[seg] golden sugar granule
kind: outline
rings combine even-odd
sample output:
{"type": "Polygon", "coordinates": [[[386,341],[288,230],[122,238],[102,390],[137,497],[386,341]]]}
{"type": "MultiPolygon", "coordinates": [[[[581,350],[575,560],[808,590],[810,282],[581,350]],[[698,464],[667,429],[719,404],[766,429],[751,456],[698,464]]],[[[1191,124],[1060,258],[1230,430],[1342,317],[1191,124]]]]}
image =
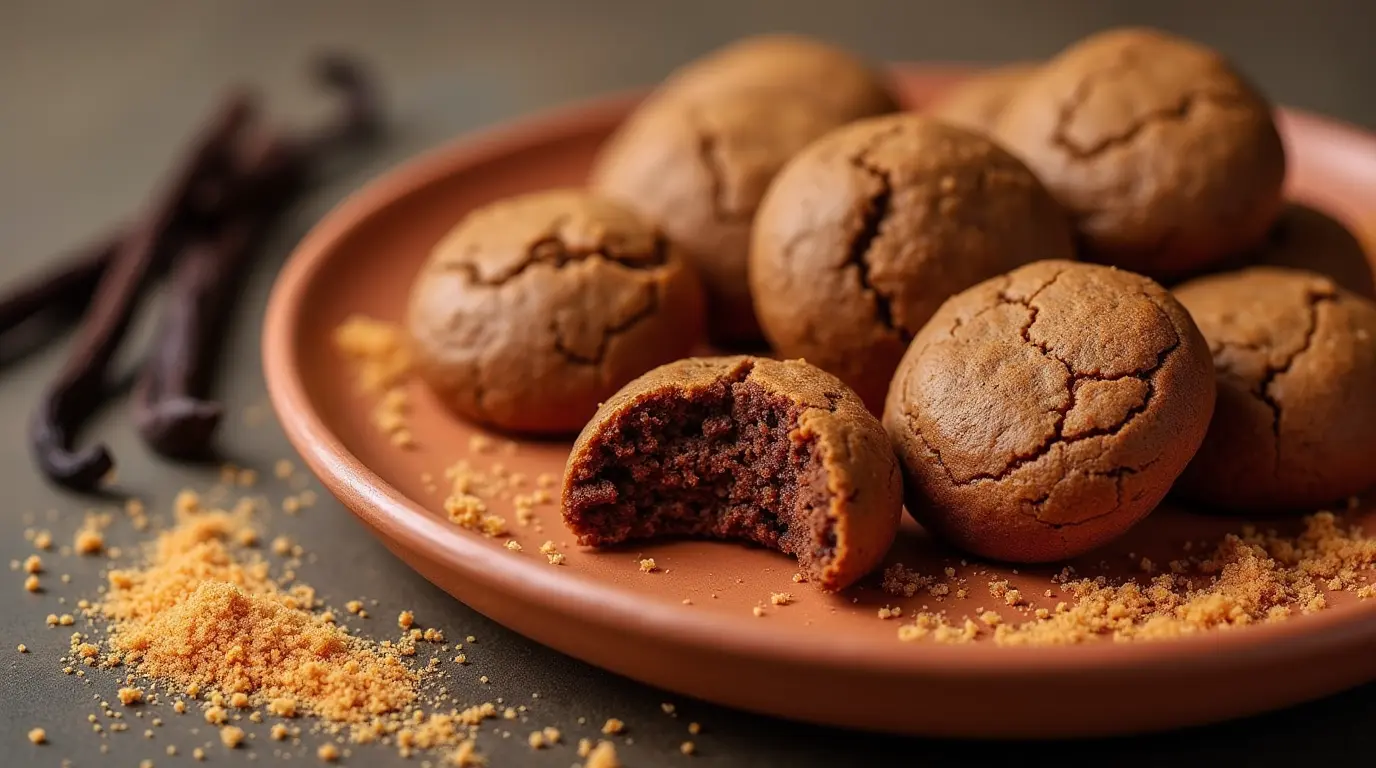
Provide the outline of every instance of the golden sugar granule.
{"type": "Polygon", "coordinates": [[[141,688],[128,687],[118,689],[117,695],[121,703],[126,706],[130,706],[140,703],[144,700],[144,692],[141,688]]]}
{"type": "Polygon", "coordinates": [[[585,768],[622,768],[613,744],[606,741],[600,741],[591,751],[588,755],[585,764],[585,768]]]}
{"type": "Polygon", "coordinates": [[[658,568],[656,562],[653,558],[647,558],[639,560],[639,569],[643,572],[649,573],[657,570],[658,568]]]}
{"type": "Polygon", "coordinates": [[[77,532],[74,541],[74,550],[80,554],[91,555],[99,553],[104,547],[104,539],[102,534],[93,528],[83,528],[77,532]]]}
{"type": "Polygon", "coordinates": [[[233,749],[238,747],[243,741],[245,737],[245,732],[240,728],[232,725],[223,727],[219,733],[221,741],[227,748],[233,749]]]}

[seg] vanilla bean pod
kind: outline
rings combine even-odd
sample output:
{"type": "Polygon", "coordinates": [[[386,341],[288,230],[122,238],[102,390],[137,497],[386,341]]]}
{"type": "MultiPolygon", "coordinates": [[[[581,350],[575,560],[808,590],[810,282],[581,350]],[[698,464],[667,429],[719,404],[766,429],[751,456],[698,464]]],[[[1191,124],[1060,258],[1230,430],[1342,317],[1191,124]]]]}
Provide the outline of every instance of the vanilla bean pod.
{"type": "Polygon", "coordinates": [[[10,331],[35,316],[55,307],[82,309],[89,301],[121,242],[123,233],[118,233],[66,259],[57,265],[36,276],[24,280],[0,293],[0,334],[10,331]]]}
{"type": "Polygon", "coordinates": [[[135,420],[142,438],[156,453],[175,458],[205,457],[224,410],[218,402],[205,399],[231,311],[253,251],[264,232],[301,190],[332,150],[375,137],[380,127],[379,101],[372,79],[359,64],[341,57],[327,57],[318,62],[317,77],[324,86],[336,92],[343,102],[340,117],[322,130],[301,138],[270,138],[260,144],[258,156],[247,162],[238,183],[226,186],[223,221],[211,236],[199,239],[177,258],[164,314],[153,341],[153,348],[134,392],[135,420]]]}
{"type": "Polygon", "coordinates": [[[213,177],[223,172],[241,129],[250,120],[252,109],[246,97],[237,94],[218,110],[212,122],[197,139],[183,164],[177,168],[169,185],[144,218],[136,223],[115,253],[97,288],[69,357],[55,382],[48,388],[31,422],[30,448],[41,470],[54,482],[77,489],[93,489],[114,465],[106,447],[98,445],[74,451],[72,446],[77,432],[101,400],[107,381],[109,364],[125,333],[152,274],[170,249],[172,234],[188,214],[198,191],[213,177]]]}

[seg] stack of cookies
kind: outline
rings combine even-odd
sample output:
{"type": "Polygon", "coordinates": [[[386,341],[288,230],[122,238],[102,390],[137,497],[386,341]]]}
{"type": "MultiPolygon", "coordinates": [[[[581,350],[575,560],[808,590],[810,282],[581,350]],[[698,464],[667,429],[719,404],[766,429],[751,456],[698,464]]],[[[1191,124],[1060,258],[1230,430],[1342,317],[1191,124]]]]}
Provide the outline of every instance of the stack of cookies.
{"type": "Polygon", "coordinates": [[[670,534],[745,540],[787,552],[825,590],[843,589],[877,566],[896,535],[903,505],[928,530],[969,553],[1017,563],[1073,558],[1123,534],[1173,490],[1211,510],[1310,509],[1376,485],[1376,287],[1360,244],[1335,220],[1284,201],[1285,151],[1268,101],[1216,51],[1160,32],[1125,28],[1093,35],[1046,62],[1012,65],[968,81],[920,111],[903,111],[882,73],[844,50],[794,35],[738,41],[681,69],[666,80],[606,142],[585,189],[535,193],[474,210],[439,244],[412,291],[409,325],[421,373],[458,415],[492,427],[523,433],[566,434],[581,429],[564,478],[565,521],[583,544],[597,546],[670,534]],[[767,356],[692,357],[703,345],[767,356]]]}

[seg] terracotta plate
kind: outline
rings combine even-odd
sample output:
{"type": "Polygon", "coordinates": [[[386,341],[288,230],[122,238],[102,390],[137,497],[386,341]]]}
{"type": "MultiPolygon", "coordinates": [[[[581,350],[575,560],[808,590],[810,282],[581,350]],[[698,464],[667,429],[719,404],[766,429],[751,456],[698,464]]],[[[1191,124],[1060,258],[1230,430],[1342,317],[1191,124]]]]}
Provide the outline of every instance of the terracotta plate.
{"type": "MultiPolygon", "coordinates": [[[[469,449],[475,429],[446,415],[415,386],[411,421],[419,448],[397,450],[373,427],[345,363],[331,350],[331,330],[352,312],[399,320],[411,279],[437,238],[470,208],[513,193],[581,182],[595,149],[635,102],[632,94],[567,107],[457,140],[382,177],[347,200],[308,235],[281,274],[268,309],[264,347],[271,399],[291,440],[326,486],[411,567],[462,601],[516,631],[590,663],[666,689],[740,708],[832,725],[934,735],[1051,737],[1144,731],[1208,722],[1281,707],[1376,679],[1376,603],[1334,598],[1334,608],[1276,624],[1165,641],[1039,648],[899,642],[896,622],[877,619],[880,606],[945,608],[956,615],[1002,606],[988,594],[987,581],[1000,573],[1037,605],[1053,606],[1056,598],[1043,598],[1052,570],[1012,571],[973,563],[938,549],[909,521],[890,559],[931,574],[950,566],[969,579],[970,597],[893,599],[873,585],[831,598],[792,581],[793,562],[770,552],[722,543],[680,541],[609,552],[580,551],[564,532],[555,505],[536,506],[536,523],[520,527],[508,502],[494,507],[511,521],[521,553],[450,524],[441,509],[443,490],[421,479],[463,458],[482,468],[499,462],[529,478],[562,472],[568,445],[530,443],[480,456],[469,449]],[[549,539],[568,557],[564,565],[551,566],[537,548],[549,539]],[[653,557],[661,572],[642,573],[636,564],[640,556],[653,557]],[[775,592],[790,592],[796,600],[786,607],[770,604],[775,592]]],[[[1376,205],[1376,138],[1317,117],[1287,111],[1282,124],[1291,153],[1293,194],[1350,222],[1374,221],[1361,204],[1376,205]]],[[[1184,540],[1213,540],[1241,524],[1162,508],[1119,544],[1081,564],[1081,573],[1130,573],[1142,556],[1165,562],[1179,555],[1184,540]]],[[[919,105],[960,76],[957,70],[900,66],[896,71],[909,103],[919,105]]]]}

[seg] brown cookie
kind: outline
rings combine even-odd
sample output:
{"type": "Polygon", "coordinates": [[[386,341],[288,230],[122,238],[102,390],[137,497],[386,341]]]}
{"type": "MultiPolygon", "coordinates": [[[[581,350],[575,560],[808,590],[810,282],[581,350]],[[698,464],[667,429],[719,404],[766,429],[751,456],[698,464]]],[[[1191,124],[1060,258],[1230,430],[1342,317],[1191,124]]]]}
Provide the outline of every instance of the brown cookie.
{"type": "Polygon", "coordinates": [[[1332,279],[1338,286],[1365,298],[1376,299],[1376,280],[1371,259],[1356,236],[1341,222],[1316,209],[1298,204],[1290,204],[1281,215],[1264,244],[1247,259],[1255,264],[1306,270],[1324,275],[1332,279]]]}
{"type": "Polygon", "coordinates": [[[1195,452],[1207,429],[1216,393],[1209,349],[1186,311],[1160,286],[1144,277],[1107,267],[1058,261],[1030,264],[969,289],[948,301],[917,336],[896,373],[883,419],[903,466],[908,509],[924,526],[958,546],[979,555],[1014,562],[1046,562],[1077,556],[1117,537],[1156,507],[1195,452]]]}
{"type": "Polygon", "coordinates": [[[709,333],[716,342],[731,345],[756,343],[760,338],[745,277],[750,228],[758,204],[772,178],[791,156],[822,134],[853,120],[897,108],[875,75],[847,54],[816,43],[770,38],[755,45],[740,43],[693,65],[675,76],[632,115],[603,148],[590,175],[593,189],[631,206],[659,225],[684,252],[703,280],[709,306],[709,333]]]}
{"type": "Polygon", "coordinates": [[[1177,485],[1184,496],[1219,508],[1238,511],[1294,509],[1308,511],[1376,486],[1376,304],[1339,288],[1331,279],[1312,273],[1275,267],[1255,267],[1243,271],[1200,278],[1177,288],[1174,293],[1195,319],[1212,349],[1218,380],[1218,404],[1207,438],[1177,485]]]}
{"type": "Polygon", "coordinates": [[[775,33],[747,37],[731,43],[681,67],[667,78],[655,92],[653,99],[710,100],[731,91],[786,90],[805,95],[837,116],[862,116],[892,111],[898,108],[888,80],[863,59],[843,49],[814,38],[788,33],[775,33]]]}
{"type": "Polygon", "coordinates": [[[748,273],[756,312],[767,339],[782,356],[803,358],[836,375],[853,387],[876,413],[880,411],[893,372],[913,336],[948,297],[983,280],[1034,260],[1074,258],[1073,230],[1060,207],[1022,163],[984,137],[921,115],[899,114],[860,121],[831,132],[795,157],[775,179],[755,220],[748,273]]]}
{"type": "Polygon", "coordinates": [[[1200,271],[1260,242],[1282,206],[1281,188],[1285,173],[1285,153],[1267,102],[1218,52],[1164,33],[1140,29],[1121,29],[1094,35],[1069,48],[1041,68],[1008,103],[996,123],[995,137],[1028,164],[1077,220],[1085,248],[1081,256],[1167,280],[1200,271]]]}
{"type": "Polygon", "coordinates": [[[795,556],[811,582],[828,591],[843,589],[876,567],[891,545],[901,517],[902,495],[898,466],[880,424],[840,380],[804,362],[738,356],[688,359],[665,365],[630,383],[601,408],[576,441],[566,469],[563,491],[564,521],[583,545],[602,546],[662,536],[693,536],[750,541],[795,556]]]}
{"type": "Polygon", "coordinates": [[[601,402],[627,382],[659,364],[688,354],[701,337],[702,303],[698,282],[690,269],[654,228],[620,205],[577,190],[556,190],[509,198],[472,211],[438,244],[413,285],[408,308],[408,325],[420,374],[447,406],[466,418],[503,429],[537,433],[567,433],[579,430],[601,402]]]}
{"type": "Polygon", "coordinates": [[[1010,99],[1030,78],[1040,65],[1028,62],[1020,62],[996,67],[971,76],[941,94],[924,108],[924,113],[948,123],[981,133],[991,132],[999,116],[1010,99]]]}

